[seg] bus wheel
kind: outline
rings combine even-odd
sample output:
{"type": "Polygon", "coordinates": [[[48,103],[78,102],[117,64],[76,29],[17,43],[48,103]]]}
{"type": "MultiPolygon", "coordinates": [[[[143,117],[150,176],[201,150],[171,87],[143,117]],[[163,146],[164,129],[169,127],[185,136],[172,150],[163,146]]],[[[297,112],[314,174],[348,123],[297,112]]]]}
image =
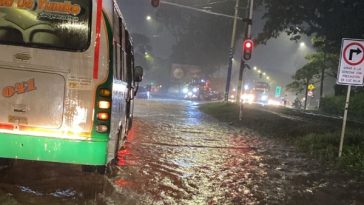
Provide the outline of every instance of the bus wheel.
{"type": "Polygon", "coordinates": [[[0,170],[8,168],[10,168],[14,165],[15,161],[14,159],[2,158],[0,158],[0,170]]]}

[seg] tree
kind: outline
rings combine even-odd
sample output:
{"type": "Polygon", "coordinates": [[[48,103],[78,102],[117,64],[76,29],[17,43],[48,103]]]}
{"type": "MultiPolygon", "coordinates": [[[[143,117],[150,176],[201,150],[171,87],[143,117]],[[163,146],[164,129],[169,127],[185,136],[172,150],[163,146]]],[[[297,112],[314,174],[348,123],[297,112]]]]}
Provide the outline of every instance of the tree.
{"type": "Polygon", "coordinates": [[[265,13],[263,17],[266,21],[263,31],[259,36],[259,41],[265,43],[268,39],[277,37],[280,33],[285,31],[295,39],[300,37],[294,37],[300,34],[305,34],[311,36],[315,36],[319,38],[325,39],[325,51],[334,51],[339,52],[342,38],[364,38],[364,26],[362,22],[364,21],[364,15],[361,14],[364,9],[364,2],[360,0],[345,1],[339,0],[264,0],[262,4],[265,8],[265,13]]]}
{"type": "Polygon", "coordinates": [[[311,61],[296,71],[295,75],[292,77],[294,81],[286,86],[287,90],[293,91],[297,94],[304,92],[305,92],[305,97],[304,110],[306,110],[307,104],[308,89],[308,85],[312,83],[313,84],[317,82],[319,75],[320,71],[318,63],[314,61],[311,61]]]}
{"type": "Polygon", "coordinates": [[[147,70],[151,68],[151,62],[147,60],[146,54],[150,54],[152,52],[152,48],[150,44],[150,39],[146,36],[142,34],[136,33],[131,34],[132,38],[133,36],[133,40],[134,46],[133,44],[134,50],[135,60],[136,64],[141,66],[147,70]]]}
{"type": "MultiPolygon", "coordinates": [[[[262,0],[261,4],[265,9],[265,13],[263,17],[266,21],[263,31],[258,35],[258,42],[263,43],[267,42],[269,39],[278,37],[283,31],[290,35],[292,40],[298,40],[302,34],[313,37],[313,44],[319,54],[317,56],[321,62],[321,89],[323,88],[324,76],[326,74],[336,77],[338,61],[342,38],[353,38],[360,39],[364,38],[364,28],[362,11],[364,10],[364,2],[361,0],[352,0],[348,1],[338,0],[262,0]]],[[[340,95],[346,92],[343,86],[335,85],[335,95],[340,95]]],[[[356,88],[356,90],[360,90],[364,88],[356,88]]],[[[320,93],[322,97],[322,90],[320,93]]]]}

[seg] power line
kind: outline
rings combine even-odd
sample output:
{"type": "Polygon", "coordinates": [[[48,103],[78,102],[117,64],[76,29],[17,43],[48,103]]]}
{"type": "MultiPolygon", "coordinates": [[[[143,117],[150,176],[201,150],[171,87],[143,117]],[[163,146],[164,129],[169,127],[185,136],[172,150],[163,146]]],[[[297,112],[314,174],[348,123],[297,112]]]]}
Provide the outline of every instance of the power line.
{"type": "MultiPolygon", "coordinates": [[[[161,1],[161,4],[167,4],[165,5],[175,6],[177,7],[191,10],[204,13],[212,15],[220,16],[234,19],[234,16],[229,15],[215,12],[210,11],[203,9],[201,9],[189,6],[179,4],[166,1],[161,1]]],[[[237,17],[238,20],[243,20],[243,18],[237,17]]]]}

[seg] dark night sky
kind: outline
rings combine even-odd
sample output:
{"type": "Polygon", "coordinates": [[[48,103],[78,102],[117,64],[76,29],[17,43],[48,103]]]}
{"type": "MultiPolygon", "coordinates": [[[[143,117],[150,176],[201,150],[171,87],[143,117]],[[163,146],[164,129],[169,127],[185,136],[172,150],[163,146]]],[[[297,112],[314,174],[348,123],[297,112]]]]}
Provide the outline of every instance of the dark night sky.
{"type": "MultiPolygon", "coordinates": [[[[252,59],[249,63],[252,67],[256,66],[268,74],[274,81],[273,86],[278,85],[284,86],[291,82],[291,77],[295,72],[299,68],[305,64],[304,56],[312,52],[309,38],[303,38],[306,44],[305,48],[300,46],[299,42],[290,41],[288,37],[284,33],[277,39],[272,39],[265,45],[260,45],[255,48],[252,59]]],[[[143,33],[150,37],[153,51],[154,54],[163,58],[168,58],[172,47],[174,43],[173,38],[165,28],[158,36],[153,36],[163,26],[154,21],[150,22],[146,21],[146,16],[149,15],[153,16],[158,8],[153,8],[150,4],[150,0],[118,0],[120,7],[128,26],[132,33],[143,33]]],[[[257,34],[263,25],[263,21],[259,18],[259,11],[254,14],[253,32],[253,36],[257,34]]],[[[247,71],[245,77],[247,81],[257,79],[257,73],[251,71],[247,71]]],[[[238,60],[240,53],[240,47],[237,43],[236,56],[238,60]]],[[[237,77],[238,67],[238,63],[233,67],[237,77]]],[[[225,73],[225,71],[221,71],[221,75],[225,73]]],[[[232,82],[236,82],[234,78],[232,82]]],[[[161,6],[167,6],[162,4],[161,4],[161,6]]]]}

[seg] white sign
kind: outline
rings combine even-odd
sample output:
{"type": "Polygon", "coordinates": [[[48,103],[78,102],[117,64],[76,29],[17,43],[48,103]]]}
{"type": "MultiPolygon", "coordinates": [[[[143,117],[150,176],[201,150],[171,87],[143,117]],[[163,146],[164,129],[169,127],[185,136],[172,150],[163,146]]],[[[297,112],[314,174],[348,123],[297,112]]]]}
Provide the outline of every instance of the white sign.
{"type": "Polygon", "coordinates": [[[364,40],[348,39],[343,39],[342,44],[339,68],[337,79],[337,84],[363,86],[364,72],[364,40]]]}

